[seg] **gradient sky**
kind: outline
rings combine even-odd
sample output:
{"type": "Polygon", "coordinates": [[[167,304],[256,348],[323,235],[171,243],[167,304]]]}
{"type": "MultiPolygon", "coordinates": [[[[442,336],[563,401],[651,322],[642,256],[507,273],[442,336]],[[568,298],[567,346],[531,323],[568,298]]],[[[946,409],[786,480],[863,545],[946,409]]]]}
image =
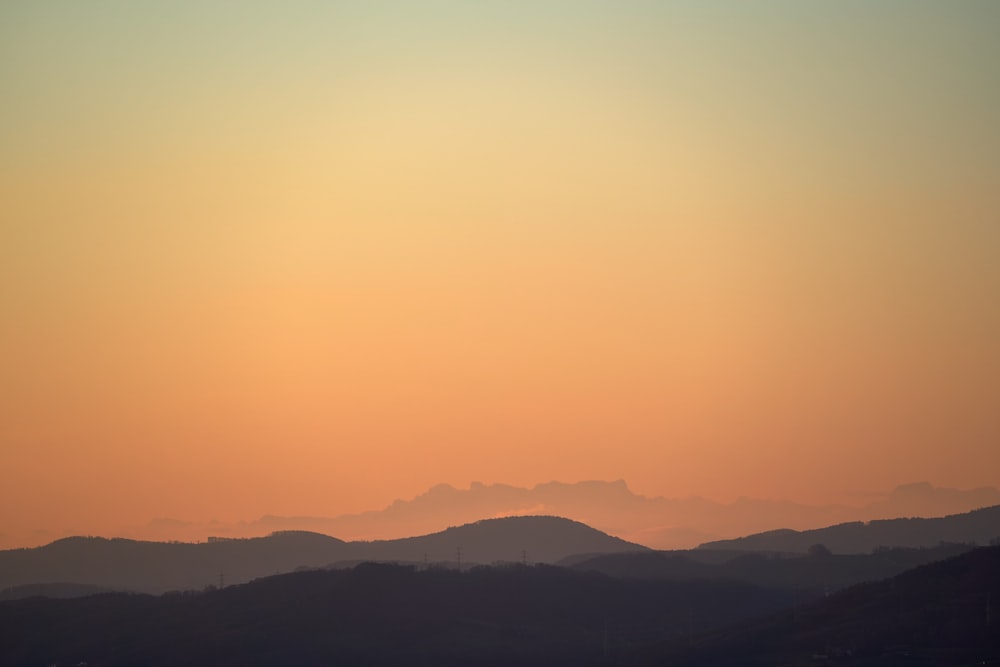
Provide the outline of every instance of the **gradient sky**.
{"type": "Polygon", "coordinates": [[[919,479],[964,488],[1000,482],[1000,2],[654,2],[650,0],[130,2],[3,2],[0,15],[0,534],[107,533],[157,517],[239,520],[267,513],[330,515],[379,507],[437,484],[624,478],[640,494],[730,499],[744,495],[826,502],[919,479]]]}

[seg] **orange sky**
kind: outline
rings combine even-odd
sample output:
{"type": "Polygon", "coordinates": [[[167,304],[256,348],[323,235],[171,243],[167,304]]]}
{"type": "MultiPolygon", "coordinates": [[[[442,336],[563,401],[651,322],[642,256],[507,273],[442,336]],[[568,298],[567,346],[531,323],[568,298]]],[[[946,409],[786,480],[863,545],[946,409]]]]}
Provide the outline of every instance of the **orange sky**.
{"type": "Polygon", "coordinates": [[[0,469],[0,535],[106,533],[156,517],[238,520],[273,514],[333,515],[383,506],[437,484],[625,478],[639,494],[727,499],[748,495],[826,502],[923,478],[945,486],[1000,485],[1000,129],[999,10],[995,3],[759,3],[543,2],[131,3],[6,3],[0,10],[0,469]]]}

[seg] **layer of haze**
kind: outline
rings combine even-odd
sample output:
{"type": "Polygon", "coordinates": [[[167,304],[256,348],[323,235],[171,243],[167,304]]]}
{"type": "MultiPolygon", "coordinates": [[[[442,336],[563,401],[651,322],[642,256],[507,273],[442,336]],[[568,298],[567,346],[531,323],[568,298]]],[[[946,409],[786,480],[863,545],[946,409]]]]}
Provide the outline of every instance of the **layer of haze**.
{"type": "Polygon", "coordinates": [[[961,488],[1000,482],[1000,2],[651,2],[647,1],[293,2],[4,2],[0,15],[0,533],[106,533],[154,518],[248,520],[265,513],[330,515],[375,508],[439,484],[624,478],[640,494],[730,499],[743,495],[823,502],[919,479],[961,488]]]}

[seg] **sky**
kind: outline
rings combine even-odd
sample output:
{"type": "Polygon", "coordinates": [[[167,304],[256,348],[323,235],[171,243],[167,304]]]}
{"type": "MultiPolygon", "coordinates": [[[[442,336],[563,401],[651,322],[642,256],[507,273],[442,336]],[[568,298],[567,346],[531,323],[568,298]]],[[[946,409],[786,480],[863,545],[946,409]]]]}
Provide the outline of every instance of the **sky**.
{"type": "Polygon", "coordinates": [[[57,1],[0,4],[0,537],[25,545],[43,534],[106,534],[156,518],[250,520],[265,514],[327,516],[378,508],[434,485],[622,479],[639,494],[730,500],[742,495],[828,503],[918,480],[960,488],[1000,484],[1000,43],[1000,4],[990,1],[703,2],[618,0],[280,2],[57,1]]]}

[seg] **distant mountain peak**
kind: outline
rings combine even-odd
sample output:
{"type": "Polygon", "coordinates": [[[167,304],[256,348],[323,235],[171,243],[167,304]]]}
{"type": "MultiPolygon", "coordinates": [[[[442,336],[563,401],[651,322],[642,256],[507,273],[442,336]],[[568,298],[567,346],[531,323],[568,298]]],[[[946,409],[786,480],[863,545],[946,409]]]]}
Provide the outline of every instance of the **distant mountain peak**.
{"type": "Polygon", "coordinates": [[[576,482],[563,482],[555,480],[537,484],[531,489],[536,491],[549,489],[610,490],[627,493],[631,495],[635,495],[629,488],[624,478],[611,481],[603,480],[584,480],[576,482]]]}
{"type": "Polygon", "coordinates": [[[460,490],[455,487],[447,483],[440,483],[432,487],[422,495],[450,494],[460,490]]]}

